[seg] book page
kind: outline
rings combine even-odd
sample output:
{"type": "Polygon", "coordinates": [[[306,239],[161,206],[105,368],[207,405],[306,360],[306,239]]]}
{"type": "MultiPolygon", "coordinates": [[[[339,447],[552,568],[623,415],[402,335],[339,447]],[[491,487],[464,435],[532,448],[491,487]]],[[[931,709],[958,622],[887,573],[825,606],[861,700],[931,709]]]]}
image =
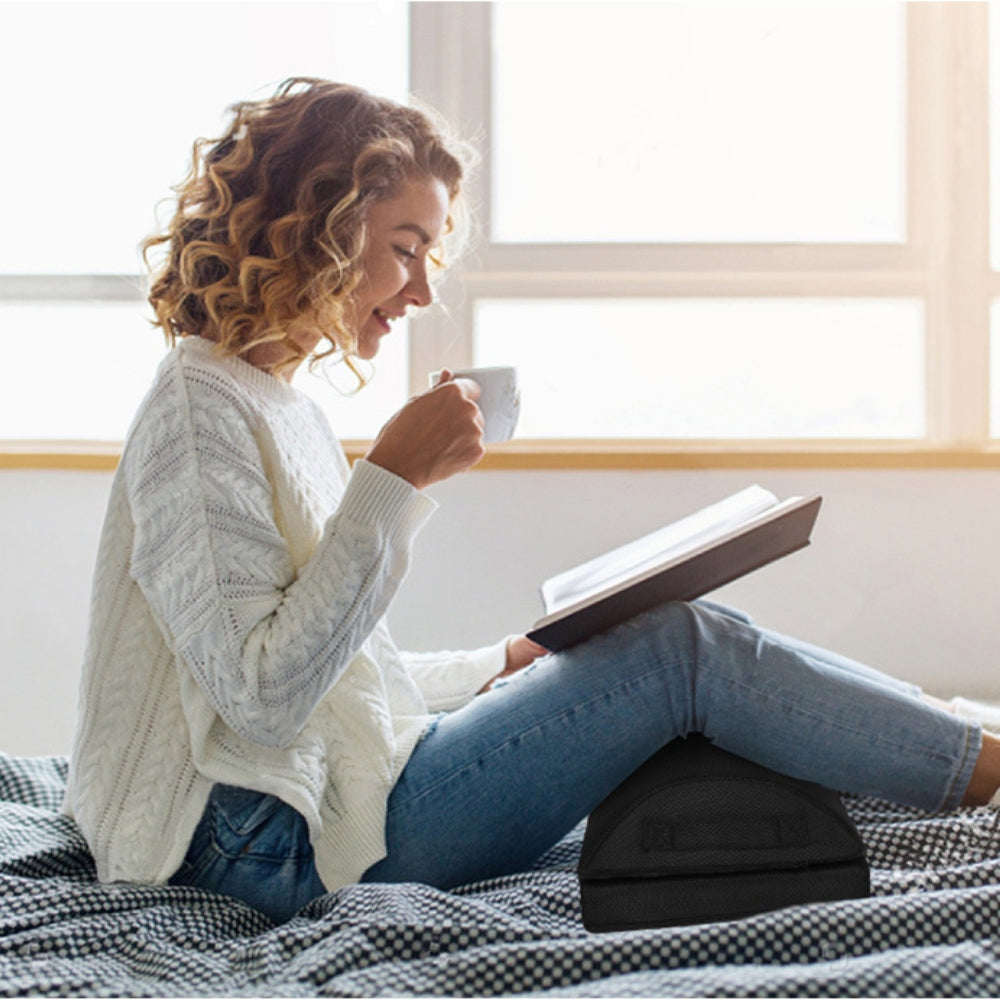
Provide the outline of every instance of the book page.
{"type": "Polygon", "coordinates": [[[721,536],[775,506],[779,502],[771,492],[755,485],[641,538],[626,544],[546,580],[541,588],[546,614],[551,614],[624,582],[687,551],[693,550],[713,538],[721,536]]]}

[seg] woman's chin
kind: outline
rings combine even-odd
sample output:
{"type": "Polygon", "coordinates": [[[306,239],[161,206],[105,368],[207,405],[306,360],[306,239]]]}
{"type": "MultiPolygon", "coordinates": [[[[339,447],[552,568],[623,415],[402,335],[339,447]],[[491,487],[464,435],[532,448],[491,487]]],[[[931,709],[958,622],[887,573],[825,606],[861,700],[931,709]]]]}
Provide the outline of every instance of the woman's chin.
{"type": "Polygon", "coordinates": [[[381,342],[381,337],[374,337],[370,336],[359,340],[356,346],[355,352],[356,356],[365,361],[370,361],[374,359],[378,353],[381,342]]]}

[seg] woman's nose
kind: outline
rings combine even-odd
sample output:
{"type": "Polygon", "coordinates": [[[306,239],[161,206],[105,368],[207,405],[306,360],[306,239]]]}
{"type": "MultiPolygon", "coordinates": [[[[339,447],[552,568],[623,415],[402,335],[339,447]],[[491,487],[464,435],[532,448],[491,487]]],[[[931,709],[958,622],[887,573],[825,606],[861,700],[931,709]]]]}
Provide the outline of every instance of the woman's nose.
{"type": "Polygon", "coordinates": [[[404,290],[406,296],[413,305],[422,308],[430,305],[433,300],[433,294],[425,271],[421,270],[418,274],[413,277],[404,290]]]}

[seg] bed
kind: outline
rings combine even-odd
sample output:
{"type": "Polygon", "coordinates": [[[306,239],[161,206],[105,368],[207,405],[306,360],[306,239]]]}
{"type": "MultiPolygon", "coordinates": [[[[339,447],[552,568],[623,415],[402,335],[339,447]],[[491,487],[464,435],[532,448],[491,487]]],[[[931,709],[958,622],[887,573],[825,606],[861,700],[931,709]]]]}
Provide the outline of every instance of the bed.
{"type": "Polygon", "coordinates": [[[988,808],[934,816],[872,800],[844,799],[866,841],[874,891],[868,899],[796,907],[733,922],[626,933],[590,934],[581,924],[575,868],[584,829],[579,827],[523,874],[470,885],[449,893],[414,884],[352,886],[315,901],[286,925],[277,926],[240,903],[188,888],[99,885],[83,839],[72,822],[58,813],[68,763],[61,757],[0,757],[0,995],[259,996],[539,995],[548,996],[885,996],[1000,995],[1000,817],[988,808]]]}

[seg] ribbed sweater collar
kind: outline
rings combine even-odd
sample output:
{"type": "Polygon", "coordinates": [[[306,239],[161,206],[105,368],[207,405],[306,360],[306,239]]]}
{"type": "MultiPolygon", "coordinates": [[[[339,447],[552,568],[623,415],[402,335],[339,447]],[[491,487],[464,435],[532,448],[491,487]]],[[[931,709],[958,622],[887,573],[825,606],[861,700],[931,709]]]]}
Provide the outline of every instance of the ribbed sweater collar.
{"type": "Polygon", "coordinates": [[[183,358],[194,359],[228,369],[255,390],[277,401],[287,402],[301,398],[301,392],[286,381],[260,369],[239,357],[222,355],[217,352],[214,342],[199,336],[183,337],[178,346],[183,358]]]}

